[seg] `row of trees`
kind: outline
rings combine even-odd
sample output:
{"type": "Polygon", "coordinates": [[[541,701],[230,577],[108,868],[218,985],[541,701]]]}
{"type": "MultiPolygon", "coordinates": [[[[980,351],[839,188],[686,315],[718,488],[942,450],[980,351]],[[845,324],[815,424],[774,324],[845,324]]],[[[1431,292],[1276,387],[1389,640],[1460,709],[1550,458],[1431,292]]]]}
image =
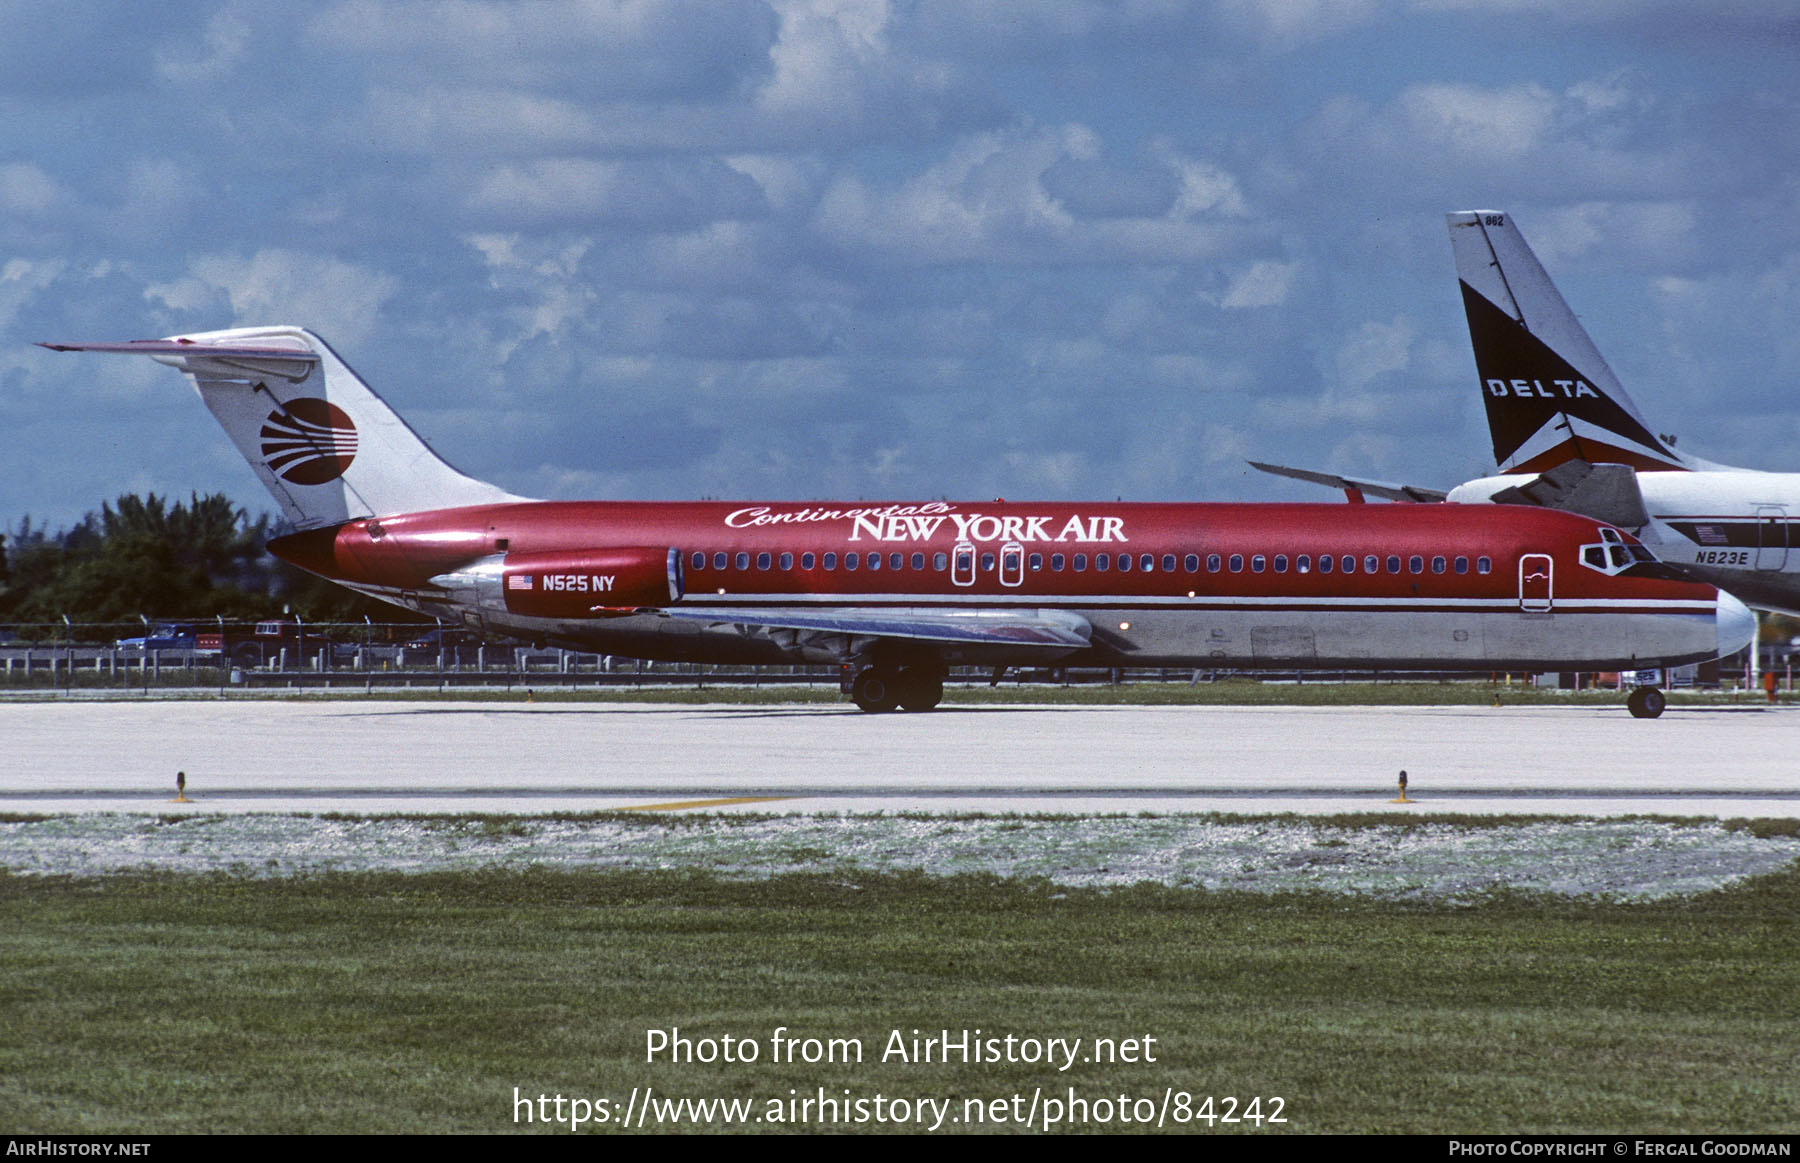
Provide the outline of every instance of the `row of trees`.
{"type": "Polygon", "coordinates": [[[192,495],[186,503],[129,493],[89,514],[72,527],[52,532],[25,517],[14,531],[0,538],[0,622],[134,622],[138,617],[249,620],[291,612],[313,621],[395,620],[405,614],[291,567],[267,553],[266,542],[277,534],[267,513],[253,518],[222,494],[192,495]]]}

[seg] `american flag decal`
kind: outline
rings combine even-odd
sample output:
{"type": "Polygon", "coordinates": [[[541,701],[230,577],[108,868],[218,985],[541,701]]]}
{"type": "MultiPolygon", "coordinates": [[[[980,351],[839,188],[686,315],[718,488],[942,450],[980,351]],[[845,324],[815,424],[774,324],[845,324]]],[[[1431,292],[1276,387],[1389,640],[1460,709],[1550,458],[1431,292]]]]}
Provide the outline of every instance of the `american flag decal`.
{"type": "Polygon", "coordinates": [[[1696,535],[1700,543],[1706,545],[1728,545],[1728,538],[1722,529],[1715,525],[1696,525],[1695,529],[1696,535]]]}
{"type": "Polygon", "coordinates": [[[508,578],[508,588],[512,590],[530,590],[534,587],[532,575],[513,575],[508,578]]]}

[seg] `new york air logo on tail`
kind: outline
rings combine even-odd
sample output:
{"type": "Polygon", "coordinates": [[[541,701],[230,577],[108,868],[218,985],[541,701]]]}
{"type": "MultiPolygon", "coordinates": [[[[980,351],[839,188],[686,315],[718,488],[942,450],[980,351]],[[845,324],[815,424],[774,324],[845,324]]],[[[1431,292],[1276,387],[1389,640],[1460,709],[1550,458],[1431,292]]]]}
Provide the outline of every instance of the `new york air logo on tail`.
{"type": "Polygon", "coordinates": [[[262,454],[270,469],[286,481],[302,485],[320,485],[337,479],[348,469],[357,452],[358,438],[354,424],[343,410],[321,398],[301,397],[278,407],[268,415],[261,430],[262,454]]]}

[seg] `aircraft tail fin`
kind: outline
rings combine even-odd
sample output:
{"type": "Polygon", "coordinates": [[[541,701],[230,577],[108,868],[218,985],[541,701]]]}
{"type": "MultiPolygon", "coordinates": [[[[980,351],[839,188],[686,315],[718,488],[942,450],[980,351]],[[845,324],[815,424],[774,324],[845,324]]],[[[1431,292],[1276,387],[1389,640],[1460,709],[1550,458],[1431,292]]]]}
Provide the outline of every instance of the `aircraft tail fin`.
{"type": "Polygon", "coordinates": [[[287,522],[298,531],[333,525],[352,519],[525,499],[462,474],[446,463],[318,337],[310,331],[288,325],[216,331],[128,343],[42,344],[51,349],[145,354],[184,373],[278,503],[287,522]]]}
{"type": "Polygon", "coordinates": [[[1641,470],[1689,469],[1696,464],[1653,433],[1507,214],[1495,211],[1466,211],[1446,215],[1497,464],[1506,472],[1541,472],[1570,460],[1628,465],[1641,470]]]}

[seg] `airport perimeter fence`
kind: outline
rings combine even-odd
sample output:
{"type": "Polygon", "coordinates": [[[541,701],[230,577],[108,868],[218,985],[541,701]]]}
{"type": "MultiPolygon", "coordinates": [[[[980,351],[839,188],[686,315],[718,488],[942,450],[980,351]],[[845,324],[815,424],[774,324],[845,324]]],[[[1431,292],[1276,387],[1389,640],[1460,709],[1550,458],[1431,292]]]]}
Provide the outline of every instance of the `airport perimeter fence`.
{"type": "MultiPolygon", "coordinates": [[[[595,653],[484,640],[457,628],[415,623],[306,623],[285,620],[248,623],[140,619],[135,622],[0,624],[0,690],[26,691],[335,689],[358,690],[485,688],[493,689],[676,688],[795,686],[838,687],[844,675],[835,664],[753,666],[658,662],[595,653]]],[[[950,683],[1077,686],[1155,682],[1197,685],[1236,677],[1285,683],[1461,681],[1559,687],[1563,689],[1614,688],[1645,681],[1668,686],[1750,685],[1755,681],[1745,656],[1710,666],[1657,674],[1478,674],[1431,671],[1044,667],[1006,669],[953,667],[950,683]]],[[[1782,689],[1792,691],[1793,655],[1772,651],[1761,662],[1780,676],[1782,689]]]]}

